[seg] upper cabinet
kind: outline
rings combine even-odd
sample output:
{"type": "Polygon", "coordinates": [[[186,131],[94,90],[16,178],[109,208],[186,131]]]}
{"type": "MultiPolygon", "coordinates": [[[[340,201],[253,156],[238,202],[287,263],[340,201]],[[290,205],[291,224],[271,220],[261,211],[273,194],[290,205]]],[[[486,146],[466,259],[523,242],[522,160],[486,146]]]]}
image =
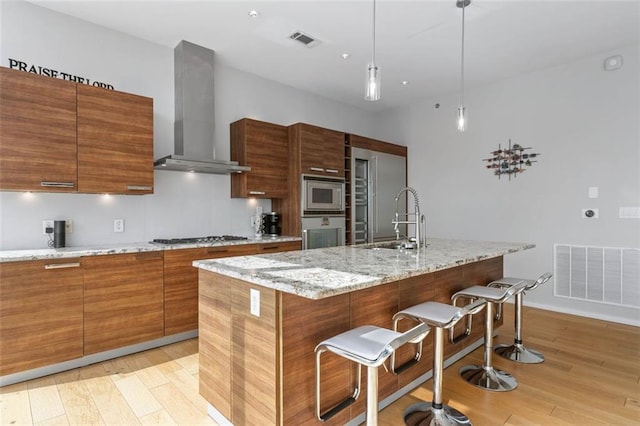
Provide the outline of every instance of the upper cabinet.
{"type": "Polygon", "coordinates": [[[76,83],[38,76],[23,72],[0,67],[0,190],[67,192],[77,192],[76,93],[76,83]]]}
{"type": "Polygon", "coordinates": [[[344,156],[345,134],[341,132],[323,128],[303,123],[298,123],[289,127],[289,136],[292,147],[292,152],[296,153],[299,159],[300,173],[344,178],[344,156]]]}
{"type": "Polygon", "coordinates": [[[252,168],[250,172],[231,175],[231,196],[235,198],[286,198],[288,194],[289,157],[287,128],[279,125],[246,118],[235,122],[230,125],[231,144],[231,159],[252,168]]]}
{"type": "Polygon", "coordinates": [[[153,193],[153,99],[94,87],[0,67],[0,109],[2,120],[0,128],[0,190],[129,194],[153,193]]]}
{"type": "Polygon", "coordinates": [[[135,95],[78,84],[77,89],[77,133],[78,155],[78,191],[85,193],[95,193],[142,194],[153,193],[153,99],[135,95]]]}

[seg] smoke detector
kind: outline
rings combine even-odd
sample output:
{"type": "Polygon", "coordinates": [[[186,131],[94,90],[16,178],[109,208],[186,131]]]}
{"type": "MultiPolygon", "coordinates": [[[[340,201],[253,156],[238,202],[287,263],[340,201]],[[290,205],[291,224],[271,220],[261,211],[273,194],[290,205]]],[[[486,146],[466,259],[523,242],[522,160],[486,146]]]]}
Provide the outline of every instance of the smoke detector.
{"type": "Polygon", "coordinates": [[[289,38],[298,42],[309,48],[311,48],[319,44],[320,42],[313,37],[300,31],[296,31],[289,36],[289,38]]]}

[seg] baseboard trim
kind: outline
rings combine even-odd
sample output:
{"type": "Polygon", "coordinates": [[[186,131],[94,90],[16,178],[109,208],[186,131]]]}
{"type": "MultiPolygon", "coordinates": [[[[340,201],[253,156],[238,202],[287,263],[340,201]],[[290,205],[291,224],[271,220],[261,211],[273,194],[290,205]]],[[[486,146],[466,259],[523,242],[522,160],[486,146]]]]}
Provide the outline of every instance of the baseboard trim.
{"type": "Polygon", "coordinates": [[[85,366],[91,364],[163,346],[181,341],[190,339],[198,336],[198,330],[194,330],[186,332],[180,333],[141,343],[85,356],[67,361],[33,369],[7,375],[0,377],[0,387],[9,385],[65,371],[85,366]]]}
{"type": "Polygon", "coordinates": [[[561,313],[573,315],[612,322],[634,326],[640,326],[640,319],[636,320],[630,319],[629,318],[606,315],[601,314],[590,311],[585,311],[577,309],[566,308],[564,307],[560,308],[556,306],[549,305],[532,302],[527,301],[525,297],[524,304],[527,307],[531,307],[561,313]]]}

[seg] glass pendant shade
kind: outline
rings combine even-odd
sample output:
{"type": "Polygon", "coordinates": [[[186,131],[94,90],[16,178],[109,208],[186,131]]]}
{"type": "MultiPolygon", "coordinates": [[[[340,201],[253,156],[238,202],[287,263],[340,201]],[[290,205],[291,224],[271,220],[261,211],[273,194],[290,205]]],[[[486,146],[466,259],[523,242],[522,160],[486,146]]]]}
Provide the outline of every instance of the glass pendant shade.
{"type": "Polygon", "coordinates": [[[466,131],[467,127],[468,116],[465,105],[461,105],[457,107],[456,119],[457,125],[457,130],[461,132],[462,132],[466,131]]]}
{"type": "Polygon", "coordinates": [[[378,67],[372,64],[368,66],[365,100],[372,101],[376,101],[380,99],[380,71],[378,67]]]}

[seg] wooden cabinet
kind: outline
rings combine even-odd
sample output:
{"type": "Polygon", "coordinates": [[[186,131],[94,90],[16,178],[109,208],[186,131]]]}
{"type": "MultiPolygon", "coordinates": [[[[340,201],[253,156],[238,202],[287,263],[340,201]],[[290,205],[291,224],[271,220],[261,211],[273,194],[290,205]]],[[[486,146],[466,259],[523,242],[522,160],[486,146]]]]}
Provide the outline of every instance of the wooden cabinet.
{"type": "Polygon", "coordinates": [[[163,292],[163,251],[141,253],[82,257],[84,272],[84,351],[85,355],[104,351],[159,338],[164,335],[163,292]]]}
{"type": "Polygon", "coordinates": [[[257,246],[257,253],[260,254],[289,251],[301,250],[301,241],[292,241],[290,242],[280,242],[262,243],[257,246]]]}
{"type": "Polygon", "coordinates": [[[54,364],[83,356],[83,275],[78,258],[34,261],[0,263],[0,376],[54,364]]]}
{"type": "Polygon", "coordinates": [[[299,156],[292,161],[299,161],[300,169],[300,173],[318,175],[338,177],[344,177],[344,155],[345,133],[303,123],[298,123],[289,127],[289,132],[290,144],[293,144],[292,151],[299,156]]]}
{"type": "Polygon", "coordinates": [[[76,96],[76,84],[69,82],[0,67],[0,190],[64,192],[77,192],[76,96]]]}
{"type": "Polygon", "coordinates": [[[77,133],[78,155],[78,191],[84,193],[148,194],[153,192],[154,175],[153,168],[153,99],[136,95],[78,84],[77,89],[77,133]]]}
{"type": "Polygon", "coordinates": [[[153,193],[153,99],[89,86],[0,67],[0,108],[2,123],[0,127],[0,190],[132,194],[153,193]]]}
{"type": "Polygon", "coordinates": [[[289,157],[287,128],[279,125],[250,119],[243,119],[230,124],[231,144],[231,159],[252,168],[250,172],[231,175],[231,196],[235,198],[286,198],[288,194],[288,177],[289,157]]]}
{"type": "Polygon", "coordinates": [[[164,254],[164,336],[197,329],[198,325],[198,269],[192,266],[192,262],[196,260],[209,259],[252,254],[256,253],[256,245],[239,245],[235,246],[227,246],[187,249],[166,250],[164,254]]]}
{"type": "Polygon", "coordinates": [[[165,250],[164,255],[164,334],[169,335],[198,329],[198,269],[192,266],[192,261],[199,260],[287,251],[301,250],[301,241],[293,241],[291,242],[273,242],[269,243],[236,245],[189,249],[165,250]]]}

